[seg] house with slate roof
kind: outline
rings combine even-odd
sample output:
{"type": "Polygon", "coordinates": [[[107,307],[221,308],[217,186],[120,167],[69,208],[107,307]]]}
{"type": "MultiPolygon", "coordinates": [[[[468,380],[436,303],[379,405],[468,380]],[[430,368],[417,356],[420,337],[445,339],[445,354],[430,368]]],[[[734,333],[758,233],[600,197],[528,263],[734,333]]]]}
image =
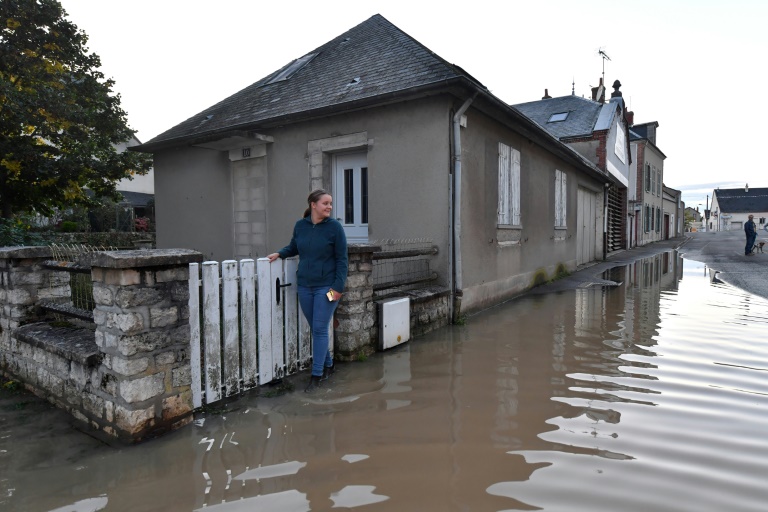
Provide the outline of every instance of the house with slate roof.
{"type": "Polygon", "coordinates": [[[743,188],[727,189],[719,188],[713,191],[710,213],[707,229],[709,231],[741,231],[750,214],[754,215],[753,219],[757,226],[758,230],[768,230],[768,188],[750,188],[747,183],[743,188]]]}
{"type": "Polygon", "coordinates": [[[627,194],[629,185],[632,160],[628,130],[630,124],[618,80],[614,82],[610,100],[605,101],[605,89],[601,78],[599,87],[593,88],[591,99],[575,96],[550,97],[547,92],[541,100],[513,105],[520,111],[561,141],[579,153],[611,177],[606,183],[605,198],[608,208],[608,217],[603,235],[605,239],[604,249],[608,252],[628,248],[628,243],[627,194]]]}
{"type": "Polygon", "coordinates": [[[665,233],[669,232],[670,213],[664,219],[663,180],[663,166],[666,155],[656,146],[656,135],[659,123],[654,121],[649,123],[635,124],[630,123],[629,134],[632,160],[631,177],[628,193],[629,229],[629,246],[634,247],[665,239],[665,233]]]}
{"type": "Polygon", "coordinates": [[[438,285],[450,291],[454,318],[501,302],[560,272],[603,257],[603,195],[607,184],[620,184],[622,180],[551,135],[548,131],[497,97],[460,67],[445,61],[381,16],[376,15],[262,79],[133,149],[154,155],[157,239],[158,248],[193,248],[216,260],[262,257],[285,245],[312,189],[321,187],[333,192],[336,215],[351,242],[415,238],[429,238],[440,249],[429,265],[438,273],[438,285]]]}

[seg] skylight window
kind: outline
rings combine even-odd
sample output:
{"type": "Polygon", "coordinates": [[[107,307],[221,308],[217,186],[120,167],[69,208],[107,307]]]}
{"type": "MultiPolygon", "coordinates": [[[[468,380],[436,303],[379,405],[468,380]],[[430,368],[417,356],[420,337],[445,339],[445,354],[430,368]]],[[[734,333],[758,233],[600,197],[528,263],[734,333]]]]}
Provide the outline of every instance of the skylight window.
{"type": "Polygon", "coordinates": [[[551,115],[548,121],[549,122],[557,122],[566,120],[568,116],[569,112],[562,112],[560,113],[556,113],[551,115]]]}
{"type": "Polygon", "coordinates": [[[273,78],[268,81],[265,85],[271,84],[289,79],[290,77],[301,69],[313,59],[318,54],[311,53],[293,61],[278,72],[273,78]]]}

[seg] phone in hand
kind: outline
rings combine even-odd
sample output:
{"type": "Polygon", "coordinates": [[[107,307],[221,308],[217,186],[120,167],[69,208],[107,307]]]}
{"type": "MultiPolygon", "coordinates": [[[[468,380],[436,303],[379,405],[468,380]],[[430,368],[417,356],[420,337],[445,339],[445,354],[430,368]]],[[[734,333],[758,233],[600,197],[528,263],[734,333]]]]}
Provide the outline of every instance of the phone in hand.
{"type": "Polygon", "coordinates": [[[326,295],[329,301],[333,301],[334,299],[334,294],[332,290],[329,290],[326,295]]]}

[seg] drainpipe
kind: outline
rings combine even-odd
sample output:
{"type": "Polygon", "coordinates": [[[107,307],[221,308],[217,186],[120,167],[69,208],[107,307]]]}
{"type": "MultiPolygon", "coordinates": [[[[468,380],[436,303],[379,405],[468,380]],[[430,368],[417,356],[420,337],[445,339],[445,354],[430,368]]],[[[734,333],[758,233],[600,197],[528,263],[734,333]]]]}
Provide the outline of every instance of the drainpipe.
{"type": "Polygon", "coordinates": [[[472,97],[468,98],[453,116],[453,152],[452,156],[453,164],[453,195],[451,219],[453,226],[452,234],[453,244],[452,258],[453,275],[451,309],[450,315],[453,321],[457,320],[455,316],[458,302],[458,311],[460,315],[460,296],[463,287],[462,278],[461,233],[462,170],[461,161],[462,152],[461,147],[461,118],[472,103],[477,94],[476,92],[472,97]]]}
{"type": "Polygon", "coordinates": [[[608,240],[608,217],[609,213],[608,202],[608,191],[611,185],[611,184],[607,182],[604,187],[603,195],[604,203],[604,214],[603,237],[603,261],[607,260],[608,248],[607,250],[608,240]]]}

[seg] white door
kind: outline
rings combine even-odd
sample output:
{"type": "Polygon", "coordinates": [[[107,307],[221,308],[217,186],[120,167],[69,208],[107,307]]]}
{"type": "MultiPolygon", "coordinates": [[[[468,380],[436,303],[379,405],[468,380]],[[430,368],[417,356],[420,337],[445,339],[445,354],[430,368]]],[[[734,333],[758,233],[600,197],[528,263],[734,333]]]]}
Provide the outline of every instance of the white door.
{"type": "Polygon", "coordinates": [[[596,195],[589,191],[579,187],[577,197],[577,265],[580,265],[595,260],[597,236],[597,224],[596,195]]]}
{"type": "Polygon", "coordinates": [[[367,154],[363,152],[336,155],[334,160],[334,179],[333,206],[334,216],[344,227],[348,242],[368,242],[368,177],[367,154]]]}

